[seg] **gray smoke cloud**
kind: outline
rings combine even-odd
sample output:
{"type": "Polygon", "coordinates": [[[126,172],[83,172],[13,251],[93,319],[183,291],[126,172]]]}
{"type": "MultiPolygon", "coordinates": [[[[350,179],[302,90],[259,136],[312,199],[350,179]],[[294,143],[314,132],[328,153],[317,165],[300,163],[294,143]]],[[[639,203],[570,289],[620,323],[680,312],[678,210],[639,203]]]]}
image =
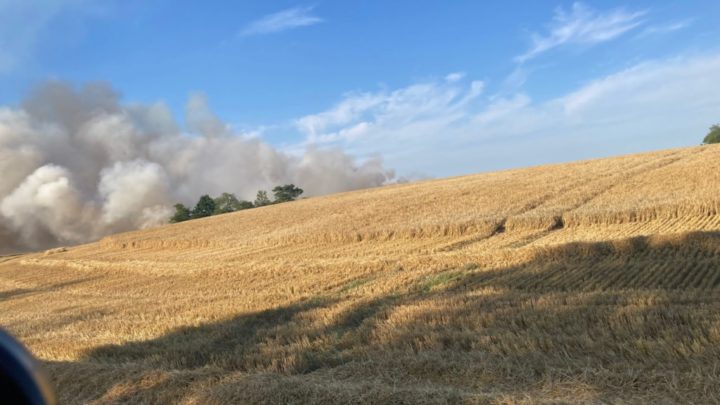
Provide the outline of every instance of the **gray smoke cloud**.
{"type": "Polygon", "coordinates": [[[193,204],[201,194],[218,195],[223,192],[233,192],[240,198],[252,200],[257,190],[268,189],[277,184],[293,183],[302,187],[309,196],[378,186],[394,180],[394,172],[385,168],[380,157],[361,162],[340,150],[309,148],[301,155],[285,153],[257,138],[236,133],[210,110],[206,99],[200,95],[191,96],[186,107],[186,133],[175,121],[168,107],[161,103],[149,105],[124,105],[111,87],[103,83],[93,83],[76,88],[61,82],[49,82],[39,87],[19,107],[0,107],[0,253],[88,242],[112,233],[154,226],[167,222],[175,202],[193,204]]]}

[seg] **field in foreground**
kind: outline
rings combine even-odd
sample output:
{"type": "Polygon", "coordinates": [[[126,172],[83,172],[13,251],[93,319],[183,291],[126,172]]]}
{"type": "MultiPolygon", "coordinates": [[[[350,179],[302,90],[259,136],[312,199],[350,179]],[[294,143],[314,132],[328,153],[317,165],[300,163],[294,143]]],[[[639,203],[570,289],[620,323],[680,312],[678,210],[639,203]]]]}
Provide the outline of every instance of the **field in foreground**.
{"type": "Polygon", "coordinates": [[[720,403],[720,147],[706,146],[407,184],[310,199],[115,236],[85,246],[0,259],[0,324],[22,339],[47,366],[62,403],[476,403],[641,402],[680,403],[720,403]]]}

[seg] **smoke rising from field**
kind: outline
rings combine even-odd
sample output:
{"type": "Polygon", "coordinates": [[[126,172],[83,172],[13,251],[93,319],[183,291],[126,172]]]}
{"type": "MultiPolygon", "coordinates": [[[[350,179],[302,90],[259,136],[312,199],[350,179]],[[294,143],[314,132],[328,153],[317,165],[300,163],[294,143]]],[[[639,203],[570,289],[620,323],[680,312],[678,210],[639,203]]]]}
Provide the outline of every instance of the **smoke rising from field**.
{"type": "Polygon", "coordinates": [[[40,86],[20,107],[0,107],[0,253],[90,241],[111,233],[157,225],[167,221],[175,201],[192,205],[201,194],[217,195],[226,191],[235,193],[240,198],[252,200],[257,189],[268,189],[277,184],[293,183],[302,187],[309,196],[382,185],[393,179],[394,173],[384,167],[380,157],[359,162],[339,149],[308,149],[300,156],[282,152],[259,139],[234,132],[211,111],[204,97],[199,95],[191,96],[187,104],[185,117],[189,133],[182,131],[165,104],[129,105],[120,103],[118,95],[105,83],[92,83],[77,89],[60,82],[51,82],[40,86]]]}

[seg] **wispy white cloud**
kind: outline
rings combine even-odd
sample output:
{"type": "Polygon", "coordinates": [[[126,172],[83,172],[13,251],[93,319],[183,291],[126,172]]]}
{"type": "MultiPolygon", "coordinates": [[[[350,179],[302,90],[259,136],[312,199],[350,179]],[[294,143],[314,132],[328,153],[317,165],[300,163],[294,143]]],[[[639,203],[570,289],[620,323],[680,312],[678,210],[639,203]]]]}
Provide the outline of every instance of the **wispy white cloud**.
{"type": "Polygon", "coordinates": [[[639,38],[654,35],[670,33],[684,29],[690,26],[694,21],[691,19],[686,19],[684,20],[671,22],[663,24],[653,25],[647,27],[642,30],[637,36],[639,38]]]}
{"type": "Polygon", "coordinates": [[[607,76],[600,77],[560,96],[545,101],[535,101],[521,89],[509,94],[482,95],[483,83],[465,79],[455,82],[444,80],[428,81],[390,91],[351,93],[329,110],[301,118],[296,123],[307,143],[342,147],[356,154],[370,156],[379,152],[400,174],[416,171],[441,175],[450,175],[494,169],[696,144],[700,142],[708,126],[718,120],[720,97],[714,84],[720,82],[720,53],[645,62],[607,76]]]}
{"type": "Polygon", "coordinates": [[[303,7],[293,7],[276,13],[270,14],[250,23],[240,31],[239,36],[248,36],[275,33],[301,27],[314,25],[325,21],[312,13],[314,7],[310,6],[303,7]]]}
{"type": "Polygon", "coordinates": [[[445,76],[445,80],[449,82],[456,82],[462,79],[466,76],[466,72],[454,72],[445,76]]]}
{"type": "Polygon", "coordinates": [[[618,37],[627,32],[634,29],[643,24],[642,17],[647,13],[643,11],[628,11],[624,9],[616,9],[605,12],[599,12],[579,2],[573,4],[569,12],[561,8],[556,9],[554,17],[551,23],[547,34],[532,33],[532,45],[529,50],[515,58],[516,62],[522,63],[550,50],[566,44],[583,44],[590,45],[608,41],[618,37]]]}
{"type": "Polygon", "coordinates": [[[462,77],[452,73],[442,80],[419,83],[392,91],[382,91],[374,93],[353,93],[346,95],[345,99],[327,111],[303,117],[296,121],[296,126],[306,137],[306,142],[318,144],[356,141],[368,135],[374,138],[379,132],[393,131],[396,136],[408,128],[419,127],[426,125],[434,125],[439,122],[449,124],[467,114],[466,110],[470,104],[479,97],[485,85],[480,81],[472,81],[468,83],[462,83],[462,77]]]}
{"type": "Polygon", "coordinates": [[[519,93],[507,98],[505,97],[496,99],[487,104],[485,108],[473,116],[472,123],[479,125],[489,124],[506,118],[530,105],[532,101],[528,95],[523,93],[519,93]]]}

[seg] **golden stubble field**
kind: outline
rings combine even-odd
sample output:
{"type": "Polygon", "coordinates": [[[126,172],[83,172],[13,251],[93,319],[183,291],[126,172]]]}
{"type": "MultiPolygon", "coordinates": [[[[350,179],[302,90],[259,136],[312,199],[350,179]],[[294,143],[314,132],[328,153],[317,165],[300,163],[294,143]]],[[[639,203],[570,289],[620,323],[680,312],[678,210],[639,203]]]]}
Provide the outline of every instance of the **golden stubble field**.
{"type": "Polygon", "coordinates": [[[0,323],[21,339],[46,364],[62,403],[587,403],[720,403],[720,147],[705,146],[398,185],[316,198],[108,237],[93,244],[0,259],[0,323]]]}

